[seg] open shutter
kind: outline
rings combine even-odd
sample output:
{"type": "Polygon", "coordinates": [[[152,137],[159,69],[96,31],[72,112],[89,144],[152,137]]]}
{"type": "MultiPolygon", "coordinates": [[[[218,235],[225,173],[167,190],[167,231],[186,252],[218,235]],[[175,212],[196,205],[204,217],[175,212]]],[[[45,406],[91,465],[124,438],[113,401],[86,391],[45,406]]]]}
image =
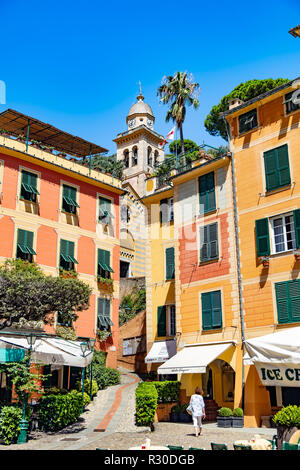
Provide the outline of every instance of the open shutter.
{"type": "Polygon", "coordinates": [[[166,336],[166,307],[165,305],[163,306],[159,306],[157,309],[157,336],[160,337],[166,336]]]}
{"type": "Polygon", "coordinates": [[[283,323],[287,323],[289,320],[288,296],[288,287],[287,282],[281,282],[275,284],[275,288],[277,305],[278,322],[279,324],[283,323]]]}
{"type": "Polygon", "coordinates": [[[294,216],[294,222],[295,238],[296,248],[299,249],[300,247],[300,209],[296,209],[298,210],[294,210],[293,214],[294,216]]]}
{"type": "Polygon", "coordinates": [[[212,328],[212,312],[211,297],[211,293],[202,293],[201,297],[202,309],[202,326],[203,330],[213,329],[212,328]]]}
{"type": "Polygon", "coordinates": [[[34,236],[33,232],[27,231],[27,243],[26,245],[28,253],[30,253],[32,255],[36,255],[36,253],[33,248],[33,236],[34,236]]]}
{"type": "Polygon", "coordinates": [[[167,280],[174,279],[175,275],[175,256],[174,247],[171,247],[166,249],[166,278],[167,280]]]}
{"type": "Polygon", "coordinates": [[[268,218],[263,218],[265,219],[260,219],[255,221],[256,238],[257,256],[258,257],[266,256],[270,255],[270,251],[269,230],[269,223],[268,218]]]}
{"type": "Polygon", "coordinates": [[[221,296],[221,292],[219,291],[214,291],[216,292],[211,292],[212,313],[212,327],[215,328],[221,328],[222,326],[222,315],[221,296]]]}
{"type": "Polygon", "coordinates": [[[111,269],[110,258],[110,252],[106,250],[104,250],[104,262],[106,266],[108,271],[110,272],[114,272],[112,268],[111,269]]]}

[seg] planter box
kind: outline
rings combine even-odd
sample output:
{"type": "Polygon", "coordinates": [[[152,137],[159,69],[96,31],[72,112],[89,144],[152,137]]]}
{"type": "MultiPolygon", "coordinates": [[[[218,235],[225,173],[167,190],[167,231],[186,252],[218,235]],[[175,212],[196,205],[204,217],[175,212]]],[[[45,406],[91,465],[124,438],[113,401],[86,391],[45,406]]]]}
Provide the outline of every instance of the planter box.
{"type": "MultiPolygon", "coordinates": [[[[171,413],[171,408],[175,406],[178,403],[174,402],[170,402],[172,403],[159,403],[157,406],[155,417],[155,422],[166,422],[171,421],[171,420],[170,415],[173,414],[177,415],[177,413],[171,413]]],[[[176,421],[172,421],[173,422],[178,422],[176,421]]]]}
{"type": "Polygon", "coordinates": [[[192,420],[192,416],[190,415],[186,412],[180,412],[179,415],[179,422],[188,423],[190,423],[192,420]]]}
{"type": "Polygon", "coordinates": [[[232,427],[235,428],[242,428],[244,425],[244,417],[232,417],[232,427]]]}
{"type": "Polygon", "coordinates": [[[179,413],[173,412],[171,412],[170,415],[170,422],[179,422],[179,413]]]}
{"type": "Polygon", "coordinates": [[[217,416],[217,426],[223,428],[227,428],[232,427],[232,417],[223,417],[217,416]]]}

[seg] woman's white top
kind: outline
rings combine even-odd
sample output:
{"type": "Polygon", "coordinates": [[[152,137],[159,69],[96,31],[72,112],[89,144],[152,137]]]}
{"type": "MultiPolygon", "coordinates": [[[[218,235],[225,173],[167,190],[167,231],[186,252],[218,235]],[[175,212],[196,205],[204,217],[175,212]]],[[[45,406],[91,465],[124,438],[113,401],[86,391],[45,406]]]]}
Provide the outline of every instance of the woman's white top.
{"type": "Polygon", "coordinates": [[[193,394],[195,395],[192,395],[190,401],[190,405],[192,409],[192,415],[195,416],[202,416],[203,414],[203,409],[205,406],[204,400],[202,396],[197,394],[193,394]]]}

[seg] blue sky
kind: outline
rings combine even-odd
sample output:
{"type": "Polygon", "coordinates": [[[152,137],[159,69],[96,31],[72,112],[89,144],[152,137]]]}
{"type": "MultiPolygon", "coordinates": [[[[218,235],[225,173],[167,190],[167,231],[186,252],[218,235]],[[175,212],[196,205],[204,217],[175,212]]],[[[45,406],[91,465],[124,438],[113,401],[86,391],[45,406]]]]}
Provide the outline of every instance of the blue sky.
{"type": "Polygon", "coordinates": [[[184,128],[184,137],[214,146],[224,143],[222,139],[210,136],[204,129],[204,119],[213,105],[240,83],[249,79],[286,77],[292,79],[300,76],[300,38],[293,38],[287,30],[300,23],[300,0],[284,0],[242,2],[234,0],[230,2],[219,1],[209,2],[197,0],[184,1],[127,1],[113,0],[109,2],[90,0],[85,2],[48,0],[0,0],[2,58],[0,68],[0,79],[6,83],[6,105],[0,105],[1,111],[9,107],[38,118],[103,146],[113,153],[116,148],[112,140],[118,133],[126,130],[126,116],[138,93],[138,82],[141,81],[145,100],[152,108],[156,118],[155,131],[165,135],[173,125],[165,122],[166,107],[159,103],[156,92],[163,76],[172,74],[179,70],[191,72],[201,88],[200,107],[196,112],[189,109],[184,128]]]}

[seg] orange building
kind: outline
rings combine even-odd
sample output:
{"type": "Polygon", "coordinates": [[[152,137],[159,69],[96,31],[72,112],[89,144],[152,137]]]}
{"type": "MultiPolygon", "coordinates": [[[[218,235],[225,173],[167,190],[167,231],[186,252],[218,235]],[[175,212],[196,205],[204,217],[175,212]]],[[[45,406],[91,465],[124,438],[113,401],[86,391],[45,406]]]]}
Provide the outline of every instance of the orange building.
{"type": "MultiPolygon", "coordinates": [[[[76,271],[79,279],[88,283],[93,288],[89,309],[78,313],[78,320],[73,324],[77,337],[97,339],[96,348],[107,352],[107,365],[113,367],[117,365],[119,285],[119,197],[124,193],[119,180],[81,164],[87,156],[106,151],[101,147],[57,129],[50,125],[12,110],[7,110],[0,114],[0,191],[1,195],[0,210],[0,262],[8,258],[21,258],[36,262],[48,274],[56,276],[65,272],[76,271]],[[108,337],[104,342],[103,333],[108,337]]],[[[54,327],[47,326],[46,331],[53,334],[61,323],[57,313],[54,327]]]]}
{"type": "MultiPolygon", "coordinates": [[[[239,241],[240,271],[243,300],[242,316],[245,342],[294,328],[300,325],[300,282],[299,277],[300,261],[300,193],[299,189],[300,179],[300,106],[298,96],[300,83],[298,79],[281,86],[244,103],[236,99],[232,101],[228,112],[224,113],[227,123],[235,175],[239,241]]],[[[260,425],[262,415],[270,416],[278,407],[290,404],[300,404],[299,382],[281,385],[271,373],[268,381],[264,381],[255,365],[249,365],[245,364],[245,412],[249,425],[254,426],[260,425]]],[[[278,361],[285,362],[282,356],[278,361]]]]}

